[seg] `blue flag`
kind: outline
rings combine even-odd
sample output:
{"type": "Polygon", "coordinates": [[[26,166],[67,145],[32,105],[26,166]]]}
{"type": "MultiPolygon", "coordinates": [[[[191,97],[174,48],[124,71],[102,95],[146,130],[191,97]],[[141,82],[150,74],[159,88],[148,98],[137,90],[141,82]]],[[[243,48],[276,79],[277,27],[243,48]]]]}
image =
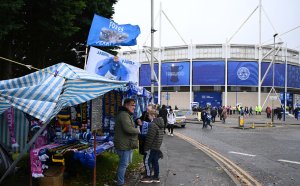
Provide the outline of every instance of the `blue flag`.
{"type": "Polygon", "coordinates": [[[136,45],[136,39],[140,33],[140,29],[138,25],[132,25],[128,24],[120,25],[109,19],[99,16],[95,14],[93,19],[88,38],[87,43],[87,45],[94,46],[131,46],[136,45]]]}

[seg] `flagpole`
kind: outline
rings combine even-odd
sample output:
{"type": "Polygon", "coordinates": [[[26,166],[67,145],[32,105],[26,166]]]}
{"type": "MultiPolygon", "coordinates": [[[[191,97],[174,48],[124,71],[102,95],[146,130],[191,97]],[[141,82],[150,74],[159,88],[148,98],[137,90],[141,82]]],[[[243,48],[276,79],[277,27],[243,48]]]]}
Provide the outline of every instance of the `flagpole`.
{"type": "Polygon", "coordinates": [[[193,88],[192,86],[193,84],[192,80],[193,78],[193,73],[192,69],[193,65],[193,44],[191,39],[190,48],[189,46],[190,57],[189,55],[190,59],[190,110],[192,111],[193,93],[192,87],[193,88]]]}
{"type": "Polygon", "coordinates": [[[88,49],[88,45],[86,45],[85,52],[85,57],[84,55],[85,59],[84,66],[84,70],[86,70],[87,62],[87,57],[88,49]]]}
{"type": "Polygon", "coordinates": [[[159,52],[158,69],[159,69],[158,72],[158,77],[159,75],[158,80],[159,80],[158,85],[158,104],[161,105],[161,66],[162,54],[161,43],[162,27],[161,21],[162,9],[162,4],[160,1],[159,21],[159,49],[158,53],[159,52]]]}
{"type": "Polygon", "coordinates": [[[154,49],[153,51],[154,45],[154,31],[155,33],[154,24],[154,12],[153,14],[154,8],[154,0],[151,0],[151,63],[150,61],[151,69],[151,89],[152,103],[154,103],[154,82],[155,84],[154,75],[154,60],[153,55],[154,49]]]}
{"type": "MultiPolygon", "coordinates": [[[[285,89],[284,93],[285,91],[284,96],[284,116],[283,118],[285,122],[286,120],[286,115],[287,99],[287,45],[286,43],[285,54],[285,89]]],[[[291,109],[290,107],[289,109],[291,109]]]]}

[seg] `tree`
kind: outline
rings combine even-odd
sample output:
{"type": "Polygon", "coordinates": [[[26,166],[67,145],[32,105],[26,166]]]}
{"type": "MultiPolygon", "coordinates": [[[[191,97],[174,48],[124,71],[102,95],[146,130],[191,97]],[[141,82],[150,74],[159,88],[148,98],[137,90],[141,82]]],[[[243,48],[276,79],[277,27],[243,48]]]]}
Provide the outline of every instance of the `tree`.
{"type": "MultiPolygon", "coordinates": [[[[65,62],[83,68],[84,62],[72,49],[80,50],[84,50],[90,27],[94,13],[110,19],[114,13],[113,5],[118,0],[45,0],[41,1],[23,0],[5,0],[0,6],[0,19],[5,21],[0,23],[0,56],[26,64],[28,64],[41,69],[60,62],[65,62]]],[[[2,79],[7,79],[24,75],[30,73],[29,69],[1,60],[0,63],[0,68],[5,70],[6,74],[0,75],[2,79]]],[[[110,50],[106,48],[105,50],[110,50]]]]}

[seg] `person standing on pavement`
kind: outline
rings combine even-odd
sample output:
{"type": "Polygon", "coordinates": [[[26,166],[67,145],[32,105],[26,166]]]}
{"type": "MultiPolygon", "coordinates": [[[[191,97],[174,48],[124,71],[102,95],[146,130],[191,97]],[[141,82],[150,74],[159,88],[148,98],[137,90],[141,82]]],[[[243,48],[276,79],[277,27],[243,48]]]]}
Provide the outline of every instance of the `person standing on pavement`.
{"type": "Polygon", "coordinates": [[[155,105],[151,104],[150,103],[147,107],[147,110],[143,112],[141,117],[137,119],[136,120],[136,125],[140,127],[139,144],[139,153],[142,155],[144,155],[144,147],[145,139],[148,129],[150,125],[149,113],[152,111],[156,111],[156,109],[155,105]]]}
{"type": "MultiPolygon", "coordinates": [[[[164,122],[162,118],[158,117],[159,118],[154,118],[148,130],[148,132],[146,136],[146,140],[144,150],[145,148],[145,162],[146,174],[147,176],[141,179],[141,182],[146,183],[151,183],[153,182],[158,183],[160,182],[159,175],[159,163],[158,161],[162,154],[160,150],[161,145],[163,140],[164,130],[163,131],[164,126],[164,122]],[[153,177],[151,177],[151,168],[153,169],[154,173],[153,177]]],[[[155,114],[157,113],[152,113],[155,114]]]]}
{"type": "Polygon", "coordinates": [[[216,122],[215,121],[215,119],[217,115],[217,111],[215,107],[211,110],[211,118],[212,116],[211,120],[212,118],[212,123],[216,122]]]}
{"type": "Polygon", "coordinates": [[[212,116],[209,114],[207,114],[206,123],[206,127],[209,126],[211,127],[212,130],[212,126],[211,124],[212,118],[211,120],[212,116]]]}
{"type": "Polygon", "coordinates": [[[223,106],[223,110],[221,114],[221,116],[223,124],[225,124],[225,123],[227,116],[227,112],[225,106],[223,106]]]}
{"type": "Polygon", "coordinates": [[[167,133],[165,131],[167,123],[167,117],[168,111],[165,105],[162,105],[162,107],[159,111],[159,117],[162,117],[164,122],[164,131],[162,132],[167,133]]]}
{"type": "Polygon", "coordinates": [[[133,115],[135,108],[135,100],[130,98],[124,100],[124,103],[116,117],[115,129],[114,144],[117,153],[119,157],[119,163],[117,171],[117,185],[124,185],[125,183],[125,176],[126,170],[128,166],[132,159],[132,150],[138,148],[138,134],[140,133],[139,129],[134,127],[135,125],[132,115],[133,115]]]}
{"type": "Polygon", "coordinates": [[[271,118],[271,112],[272,112],[270,107],[268,105],[266,109],[267,117],[267,118],[271,118]]]}
{"type": "Polygon", "coordinates": [[[203,125],[202,129],[207,127],[206,124],[207,120],[207,116],[208,112],[207,114],[207,108],[205,109],[201,112],[201,117],[203,124],[203,125]]]}
{"type": "Polygon", "coordinates": [[[218,118],[219,116],[221,121],[222,106],[219,106],[218,111],[218,118]]]}
{"type": "Polygon", "coordinates": [[[168,131],[168,135],[174,136],[173,135],[173,133],[174,125],[176,121],[176,116],[172,109],[170,108],[168,115],[167,113],[167,118],[168,126],[167,124],[168,131]]]}
{"type": "Polygon", "coordinates": [[[249,116],[252,115],[253,115],[253,112],[252,114],[253,110],[252,106],[250,106],[249,111],[249,116]]]}
{"type": "Polygon", "coordinates": [[[262,108],[259,104],[258,106],[258,114],[261,115],[262,109],[262,108]]]}

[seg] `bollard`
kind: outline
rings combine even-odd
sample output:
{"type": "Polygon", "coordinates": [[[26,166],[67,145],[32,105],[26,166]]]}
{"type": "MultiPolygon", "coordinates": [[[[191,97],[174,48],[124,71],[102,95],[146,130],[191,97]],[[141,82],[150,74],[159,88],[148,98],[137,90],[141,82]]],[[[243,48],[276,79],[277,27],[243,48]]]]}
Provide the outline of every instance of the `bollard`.
{"type": "Polygon", "coordinates": [[[254,121],[252,124],[252,129],[254,129],[255,128],[254,121]]]}
{"type": "Polygon", "coordinates": [[[239,116],[238,120],[239,124],[239,127],[242,128],[242,126],[244,130],[244,117],[243,116],[239,116]]]}

